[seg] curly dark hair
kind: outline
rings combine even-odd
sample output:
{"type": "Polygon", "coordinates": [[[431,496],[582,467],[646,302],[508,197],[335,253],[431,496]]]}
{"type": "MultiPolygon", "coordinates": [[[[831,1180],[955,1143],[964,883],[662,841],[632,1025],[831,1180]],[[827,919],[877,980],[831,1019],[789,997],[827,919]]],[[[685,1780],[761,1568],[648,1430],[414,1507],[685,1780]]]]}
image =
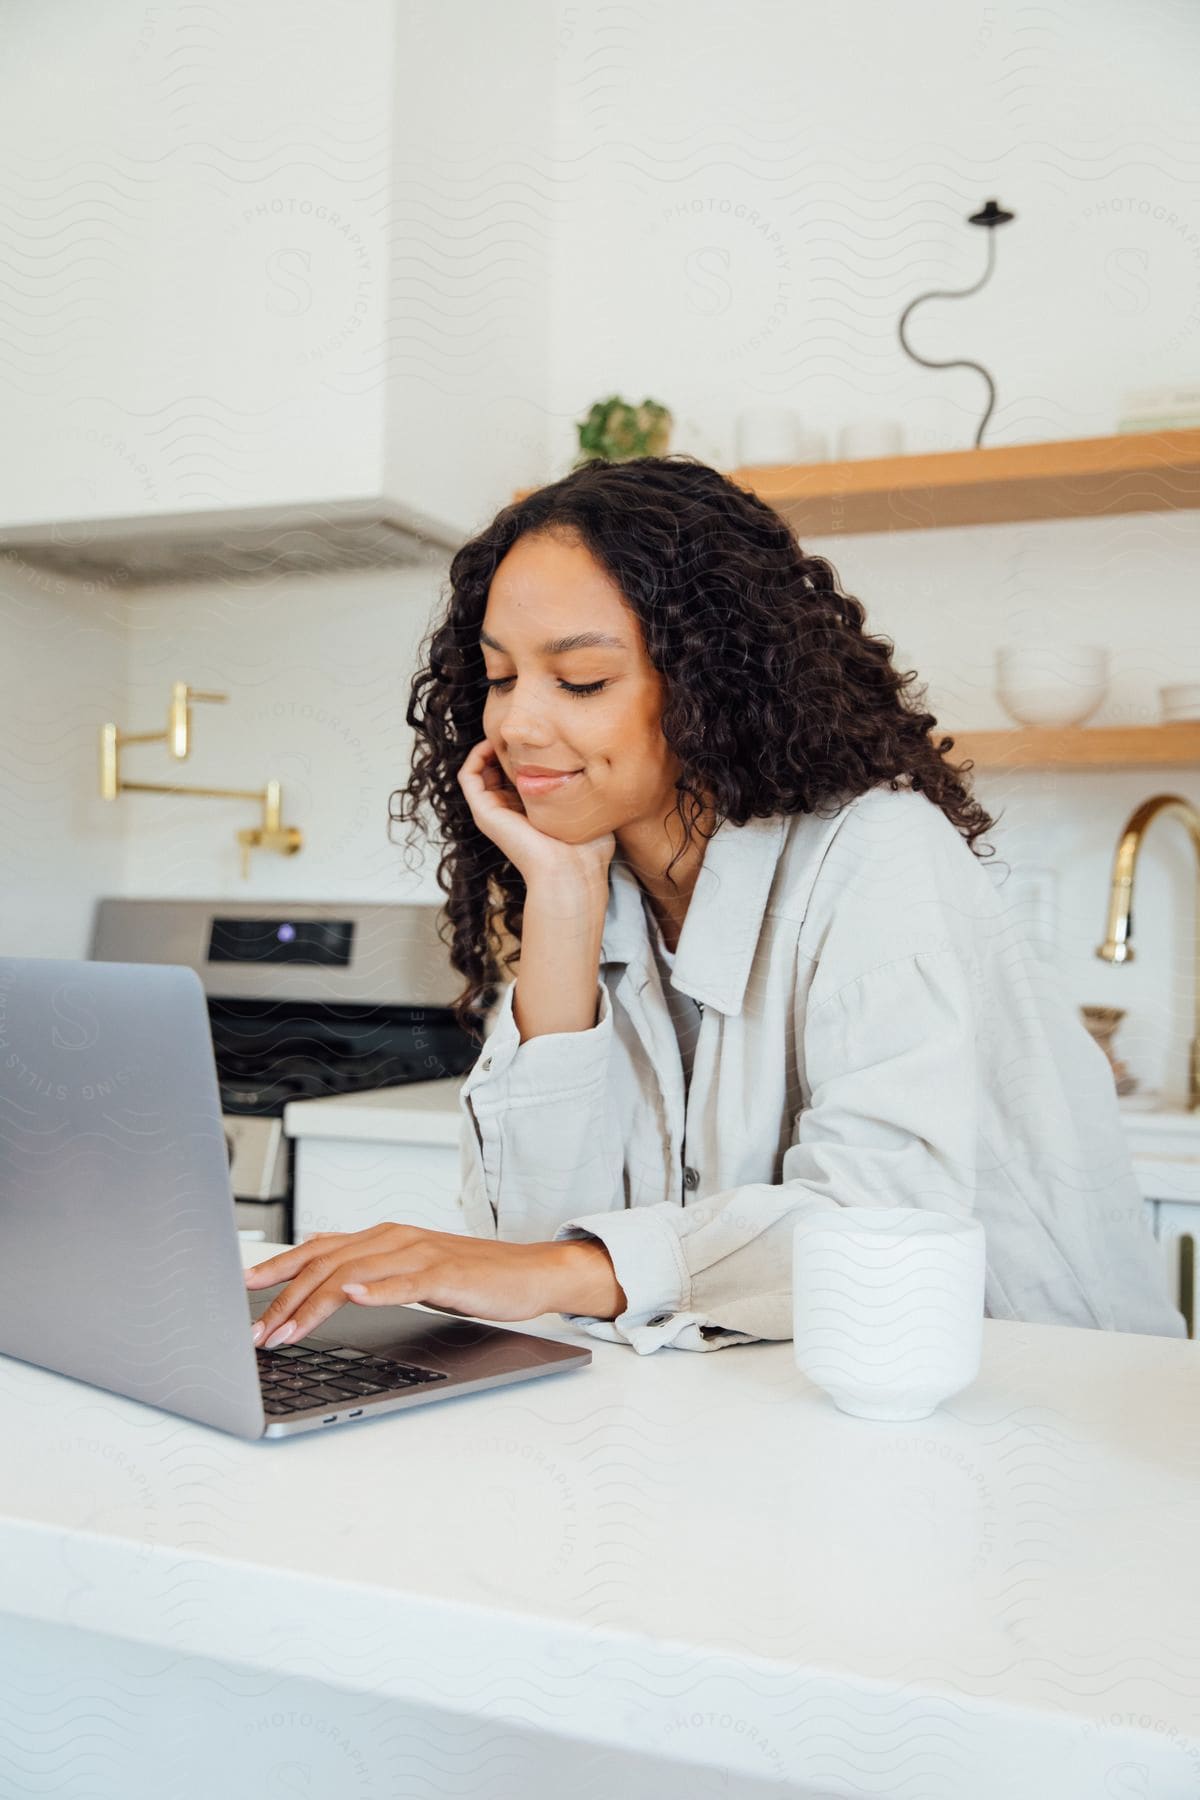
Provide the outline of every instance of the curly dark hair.
{"type": "Polygon", "coordinates": [[[429,660],[414,674],[406,718],[416,737],[410,780],[389,797],[389,819],[414,822],[407,845],[421,832],[420,807],[427,801],[441,831],[438,884],[448,896],[451,965],[468,983],[452,1006],[457,1022],[474,1038],[520,950],[505,955],[496,919],[519,947],[525,894],[524,878],[476,825],[456,774],[483,733],[486,669],[478,637],[494,572],[514,543],[526,533],[561,533],[582,542],[613,579],[640,626],[648,657],[667,685],[660,729],[683,768],[674,786],[686,847],[705,812],[740,825],[754,817],[833,810],[884,780],[924,792],[950,819],[978,857],[975,841],[996,823],[970,793],[964,777],[973,764],[947,761],[953,737],[930,738],[937,719],[921,709],[925,688],[908,694],[917,674],[892,667],[893,643],[864,631],[865,607],[841,591],[830,561],[802,550],[787,522],[767,504],[694,456],[674,455],[589,464],[507,506],[451,560],[449,605],[421,648],[429,660]]]}

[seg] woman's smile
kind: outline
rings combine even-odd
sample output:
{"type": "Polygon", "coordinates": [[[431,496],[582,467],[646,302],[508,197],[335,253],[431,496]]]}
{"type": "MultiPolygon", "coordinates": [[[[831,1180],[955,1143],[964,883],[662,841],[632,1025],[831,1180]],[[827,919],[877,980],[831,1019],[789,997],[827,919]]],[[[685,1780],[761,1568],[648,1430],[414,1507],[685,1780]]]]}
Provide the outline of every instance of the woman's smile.
{"type": "Polygon", "coordinates": [[[547,795],[560,791],[583,770],[577,770],[553,775],[540,775],[517,773],[514,778],[521,793],[528,796],[547,795]]]}

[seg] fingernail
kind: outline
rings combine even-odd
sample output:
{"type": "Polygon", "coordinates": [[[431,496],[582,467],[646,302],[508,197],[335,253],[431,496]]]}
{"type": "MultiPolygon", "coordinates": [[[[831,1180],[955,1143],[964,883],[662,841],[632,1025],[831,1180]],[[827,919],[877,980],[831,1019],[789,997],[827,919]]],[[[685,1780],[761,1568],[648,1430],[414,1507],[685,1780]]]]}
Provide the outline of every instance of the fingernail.
{"type": "Polygon", "coordinates": [[[367,1292],[366,1286],[362,1284],[353,1283],[343,1284],[343,1292],[355,1299],[359,1299],[366,1296],[367,1292]]]}
{"type": "Polygon", "coordinates": [[[252,1344],[258,1345],[263,1335],[264,1330],[264,1326],[261,1321],[254,1324],[252,1330],[252,1344]]]}
{"type": "Polygon", "coordinates": [[[294,1334],[296,1328],[294,1321],[289,1321],[280,1327],[267,1338],[263,1347],[270,1349],[287,1342],[294,1334]]]}

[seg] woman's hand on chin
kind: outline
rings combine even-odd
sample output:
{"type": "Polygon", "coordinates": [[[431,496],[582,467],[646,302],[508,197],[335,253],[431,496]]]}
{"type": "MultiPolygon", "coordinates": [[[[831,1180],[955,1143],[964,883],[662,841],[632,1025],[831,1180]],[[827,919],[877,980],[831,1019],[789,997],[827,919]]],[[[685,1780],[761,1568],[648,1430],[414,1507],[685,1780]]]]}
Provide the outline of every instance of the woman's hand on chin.
{"type": "Polygon", "coordinates": [[[266,1349],[299,1342],[349,1301],[366,1306],[422,1303],[468,1316],[499,1321],[519,1321],[555,1311],[616,1318],[626,1307],[605,1246],[593,1240],[532,1243],[510,1243],[385,1222],[351,1234],[321,1233],[245,1271],[249,1290],[287,1283],[254,1326],[253,1341],[266,1349]]]}

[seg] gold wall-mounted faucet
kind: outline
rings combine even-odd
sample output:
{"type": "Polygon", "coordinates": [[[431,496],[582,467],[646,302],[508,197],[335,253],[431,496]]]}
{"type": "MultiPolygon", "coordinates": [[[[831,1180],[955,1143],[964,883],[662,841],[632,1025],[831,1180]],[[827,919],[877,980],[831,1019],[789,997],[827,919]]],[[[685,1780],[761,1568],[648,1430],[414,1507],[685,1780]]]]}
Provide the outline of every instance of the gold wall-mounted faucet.
{"type": "Polygon", "coordinates": [[[196,702],[225,703],[228,695],[194,690],[181,681],[172,684],[166,729],[154,733],[125,733],[113,723],[106,723],[100,729],[100,795],[107,800],[115,800],[120,792],[132,791],[256,800],[263,808],[263,825],[238,831],[243,879],[249,877],[251,849],[260,848],[291,856],[303,847],[303,835],[300,829],[281,825],[281,787],[278,781],[268,780],[262,790],[241,790],[124,780],[120,768],[121,749],[133,743],[165,742],[173,759],[187,760],[191,746],[191,705],[196,702]]]}
{"type": "Polygon", "coordinates": [[[1146,828],[1159,813],[1170,811],[1179,816],[1189,831],[1197,857],[1198,872],[1196,904],[1195,1016],[1190,1050],[1187,1110],[1200,1109],[1200,811],[1186,800],[1176,795],[1161,794],[1144,801],[1132,814],[1123,829],[1114,860],[1105,940],[1095,951],[1096,956],[1113,964],[1127,963],[1135,957],[1131,941],[1134,876],[1146,828]]]}
{"type": "Polygon", "coordinates": [[[248,878],[251,850],[256,849],[270,850],[285,855],[295,854],[302,846],[302,834],[298,828],[281,826],[281,787],[278,781],[268,780],[263,793],[264,815],[262,826],[257,828],[243,828],[236,833],[241,849],[243,878],[248,878]]]}

